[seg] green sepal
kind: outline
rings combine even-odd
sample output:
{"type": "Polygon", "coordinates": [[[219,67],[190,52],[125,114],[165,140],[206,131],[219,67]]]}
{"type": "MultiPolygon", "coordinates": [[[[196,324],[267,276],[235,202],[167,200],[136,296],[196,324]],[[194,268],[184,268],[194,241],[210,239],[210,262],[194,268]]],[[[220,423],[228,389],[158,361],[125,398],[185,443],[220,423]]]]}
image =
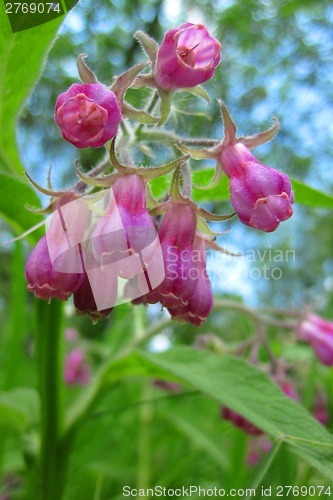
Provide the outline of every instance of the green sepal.
{"type": "Polygon", "coordinates": [[[218,153],[218,146],[216,147],[211,148],[207,149],[194,149],[177,142],[177,146],[184,154],[188,154],[189,155],[194,159],[200,160],[203,159],[217,159],[218,153]]]}
{"type": "Polygon", "coordinates": [[[95,74],[90,69],[87,65],[84,59],[88,56],[84,54],[80,54],[77,59],[77,67],[80,79],[85,84],[91,84],[98,83],[98,80],[95,74]]]}
{"type": "Polygon", "coordinates": [[[171,109],[172,99],[174,92],[170,91],[165,91],[161,89],[159,89],[159,93],[161,101],[160,106],[160,111],[161,115],[159,120],[158,125],[159,126],[163,125],[167,120],[169,116],[171,109]]]}
{"type": "Polygon", "coordinates": [[[123,102],[122,107],[122,113],[123,117],[127,118],[131,118],[134,119],[143,124],[149,125],[153,125],[157,123],[159,120],[159,118],[153,116],[142,110],[140,110],[136,108],[125,102],[123,102]]]}
{"type": "Polygon", "coordinates": [[[209,103],[211,102],[210,96],[202,86],[198,85],[199,86],[194,87],[177,89],[178,92],[185,92],[189,93],[194,96],[197,97],[203,98],[205,100],[209,103]]]}
{"type": "Polygon", "coordinates": [[[90,185],[96,187],[109,187],[116,181],[119,176],[118,174],[111,174],[104,177],[95,178],[88,175],[86,175],[79,169],[78,162],[76,162],[76,173],[80,180],[84,182],[85,184],[90,185]]]}
{"type": "Polygon", "coordinates": [[[135,173],[141,176],[146,180],[149,181],[153,179],[167,174],[180,167],[188,160],[189,156],[182,156],[171,162],[161,166],[157,167],[142,167],[135,169],[135,173]]]}
{"type": "Polygon", "coordinates": [[[25,174],[31,184],[40,192],[48,196],[55,197],[60,197],[60,196],[68,194],[68,191],[55,191],[50,189],[44,188],[38,184],[31,178],[27,172],[25,172],[25,174]]]}
{"type": "Polygon", "coordinates": [[[128,88],[132,86],[140,72],[148,65],[148,62],[144,62],[134,66],[117,77],[115,81],[110,88],[111,92],[112,90],[116,96],[119,103],[122,103],[125,93],[128,88]]]}
{"type": "Polygon", "coordinates": [[[190,156],[184,156],[176,159],[171,162],[161,166],[157,167],[140,167],[126,166],[121,164],[117,158],[115,152],[115,139],[113,139],[111,144],[110,153],[110,159],[112,164],[117,170],[121,174],[135,174],[143,177],[145,181],[149,181],[153,179],[167,174],[171,172],[176,168],[181,166],[190,156]]]}
{"type": "Polygon", "coordinates": [[[235,124],[232,119],[229,113],[227,108],[222,100],[218,100],[219,105],[221,110],[224,129],[224,134],[223,145],[224,147],[228,145],[233,144],[237,141],[236,137],[236,133],[237,129],[235,124]]]}
{"type": "Polygon", "coordinates": [[[277,118],[273,117],[274,124],[271,128],[266,131],[253,136],[247,136],[239,138],[238,141],[248,148],[252,149],[273,139],[279,130],[280,124],[277,118]]]}
{"type": "Polygon", "coordinates": [[[203,217],[199,216],[198,215],[197,222],[197,230],[198,228],[201,232],[210,236],[216,237],[224,233],[222,232],[214,232],[209,226],[203,217]]]}
{"type": "Polygon", "coordinates": [[[155,64],[156,60],[157,52],[159,48],[159,46],[155,40],[154,40],[145,33],[141,31],[137,31],[134,35],[134,37],[139,43],[150,60],[153,66],[155,64]]]}
{"type": "Polygon", "coordinates": [[[208,211],[203,208],[198,208],[197,213],[205,219],[210,221],[212,222],[223,221],[228,220],[232,218],[236,215],[236,212],[232,213],[233,214],[222,215],[214,214],[208,211]]]}
{"type": "Polygon", "coordinates": [[[152,210],[158,207],[158,202],[155,197],[154,197],[149,184],[148,183],[144,186],[146,186],[146,198],[148,209],[148,210],[152,210]]]}
{"type": "Polygon", "coordinates": [[[157,86],[154,77],[152,73],[148,73],[146,74],[141,74],[137,76],[137,77],[131,86],[131,88],[140,88],[144,87],[155,88],[156,90],[157,86]]]}

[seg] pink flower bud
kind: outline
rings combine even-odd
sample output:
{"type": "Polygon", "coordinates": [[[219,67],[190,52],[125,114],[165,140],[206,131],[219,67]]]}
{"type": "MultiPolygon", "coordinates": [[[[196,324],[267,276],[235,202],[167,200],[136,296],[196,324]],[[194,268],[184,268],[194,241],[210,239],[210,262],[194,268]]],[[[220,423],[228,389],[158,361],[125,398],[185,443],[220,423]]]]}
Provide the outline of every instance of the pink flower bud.
{"type": "Polygon", "coordinates": [[[333,322],[328,321],[315,314],[311,314],[306,315],[296,327],[296,331],[298,338],[310,344],[320,362],[325,365],[329,366],[333,366],[333,322]]]}
{"type": "Polygon", "coordinates": [[[160,88],[166,90],[172,90],[178,88],[193,87],[206,81],[212,77],[216,68],[219,63],[221,58],[220,54],[221,46],[219,42],[209,34],[205,26],[198,24],[185,23],[175,29],[167,31],[158,51],[154,72],[155,81],[160,88]]]}
{"type": "Polygon", "coordinates": [[[249,226],[268,232],[274,231],[278,227],[279,223],[288,219],[293,213],[292,205],[294,200],[294,195],[292,190],[291,183],[287,175],[267,166],[262,165],[252,153],[242,144],[239,142],[223,148],[220,159],[223,170],[230,179],[229,185],[230,189],[231,202],[233,207],[237,213],[241,222],[249,226]]]}
{"type": "Polygon", "coordinates": [[[102,146],[116,135],[119,124],[122,118],[118,101],[114,93],[99,83],[92,83],[88,84],[74,84],[65,92],[59,95],[56,103],[55,120],[60,128],[63,138],[71,143],[78,148],[85,148],[90,147],[97,148],[102,146]]]}
{"type": "Polygon", "coordinates": [[[69,296],[77,290],[83,281],[84,275],[80,273],[61,272],[54,269],[52,265],[49,253],[46,235],[44,235],[39,241],[31,253],[27,261],[26,268],[26,275],[28,282],[28,290],[34,293],[36,297],[47,300],[55,297],[61,300],[67,300],[69,296]]]}
{"type": "Polygon", "coordinates": [[[138,174],[122,175],[117,179],[110,193],[110,205],[107,213],[99,221],[93,234],[93,253],[96,260],[100,262],[102,267],[106,265],[112,265],[113,272],[125,279],[133,278],[137,273],[142,272],[143,263],[140,253],[145,250],[144,263],[147,269],[153,258],[155,247],[153,243],[158,238],[153,221],[146,208],[145,182],[138,174]]]}
{"type": "Polygon", "coordinates": [[[90,371],[85,359],[85,353],[80,349],[75,349],[68,354],[65,360],[65,382],[69,385],[73,385],[77,384],[84,385],[88,384],[90,377],[90,371]]]}
{"type": "Polygon", "coordinates": [[[194,241],[192,267],[190,275],[190,279],[195,280],[195,287],[194,292],[188,299],[187,303],[184,305],[180,305],[174,309],[170,308],[169,311],[172,317],[177,320],[189,322],[199,327],[206,319],[213,306],[213,295],[210,281],[206,271],[206,247],[205,240],[197,235],[194,241]]]}

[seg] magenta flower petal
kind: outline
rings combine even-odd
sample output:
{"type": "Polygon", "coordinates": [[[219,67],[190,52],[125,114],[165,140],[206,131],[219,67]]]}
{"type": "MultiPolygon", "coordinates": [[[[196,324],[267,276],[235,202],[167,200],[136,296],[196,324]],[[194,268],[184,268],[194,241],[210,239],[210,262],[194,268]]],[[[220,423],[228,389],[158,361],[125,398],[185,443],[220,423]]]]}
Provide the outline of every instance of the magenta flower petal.
{"type": "Polygon", "coordinates": [[[97,148],[103,146],[105,143],[116,135],[121,118],[121,114],[119,104],[114,93],[99,83],[92,84],[74,84],[65,92],[59,95],[56,103],[55,120],[59,127],[63,138],[77,147],[80,148],[92,147],[97,148]]]}

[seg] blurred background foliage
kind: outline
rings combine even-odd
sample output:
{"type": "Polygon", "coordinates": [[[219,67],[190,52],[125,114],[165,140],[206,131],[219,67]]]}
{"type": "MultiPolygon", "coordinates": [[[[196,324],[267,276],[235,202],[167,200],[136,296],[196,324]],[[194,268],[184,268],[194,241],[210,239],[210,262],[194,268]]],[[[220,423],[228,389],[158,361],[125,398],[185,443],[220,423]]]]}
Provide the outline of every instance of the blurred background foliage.
{"type": "MultiPolygon", "coordinates": [[[[88,62],[101,82],[108,84],[129,66],[144,59],[144,55],[132,35],[136,30],[145,31],[160,42],[166,30],[187,21],[204,23],[223,45],[222,61],[213,80],[204,85],[213,99],[209,105],[179,93],[177,107],[193,116],[179,113],[172,116],[168,126],[185,136],[222,137],[222,127],[215,99],[222,98],[227,104],[241,135],[256,133],[270,126],[272,114],[280,119],[281,129],[275,140],[254,152],[261,161],[332,195],[333,86],[333,5],[327,0],[313,2],[301,0],[189,0],[82,0],[64,21],[40,79],[22,112],[18,126],[18,140],[24,166],[35,180],[45,186],[48,168],[52,164],[52,178],[55,189],[75,183],[74,163],[78,159],[83,168],[90,169],[101,157],[103,150],[79,150],[62,140],[53,118],[56,97],[78,79],[75,61],[80,52],[88,55],[88,62]]],[[[120,492],[120,485],[146,483],[175,487],[194,483],[199,476],[203,487],[216,486],[216,477],[220,477],[224,487],[244,487],[253,472],[240,465],[246,453],[246,436],[220,419],[218,404],[199,394],[168,397],[157,388],[134,380],[130,383],[120,383],[101,406],[99,415],[91,417],[79,434],[71,464],[68,499],[116,498],[114,491],[120,492]],[[148,400],[161,396],[161,401],[137,406],[138,399],[148,400]],[[153,433],[148,437],[147,428],[153,433]]],[[[281,225],[274,234],[263,234],[241,225],[236,219],[218,229],[231,229],[217,240],[226,249],[245,253],[245,257],[220,257],[217,263],[222,272],[216,273],[216,259],[211,257],[209,271],[217,295],[230,295],[253,305],[301,307],[308,303],[331,319],[333,302],[333,230],[332,211],[295,204],[295,217],[281,225]],[[282,279],[273,279],[271,272],[277,265],[282,271],[282,279]],[[275,262],[276,251],[282,251],[283,260],[275,262]],[[265,264],[269,271],[266,280],[264,273],[265,264]]],[[[17,292],[25,289],[25,280],[21,272],[28,249],[18,244],[0,248],[0,320],[3,327],[0,343],[1,387],[8,389],[18,384],[35,386],[32,333],[33,327],[32,298],[17,292]]],[[[109,322],[103,320],[94,328],[86,318],[74,318],[70,303],[67,309],[70,325],[78,328],[93,365],[97,366],[104,352],[116,352],[126,341],[132,326],[131,305],[116,308],[109,322]]],[[[227,343],[247,338],[252,328],[247,320],[232,313],[211,315],[203,329],[176,325],[153,343],[152,348],[159,349],[174,343],[193,344],[196,333],[213,331],[227,343]]],[[[0,456],[3,462],[3,478],[19,482],[23,463],[17,435],[0,427],[0,456]]],[[[298,469],[287,451],[281,450],[278,465],[265,479],[268,484],[305,484],[311,475],[306,465],[298,469]]],[[[332,374],[315,365],[310,377],[318,376],[320,388],[331,388],[332,374]]],[[[164,161],[167,152],[153,144],[154,160],[137,155],[141,161],[159,164],[164,161]]],[[[276,343],[275,350],[291,358],[296,355],[293,345],[276,343]]],[[[230,203],[206,203],[206,207],[219,213],[231,212],[230,203]]],[[[35,444],[32,434],[31,442],[25,443],[26,460],[35,444]]],[[[0,222],[4,240],[11,236],[6,223],[0,222]]],[[[158,308],[151,307],[151,318],[161,316],[158,308]]],[[[74,400],[76,390],[69,389],[67,396],[69,401],[74,400]]],[[[135,103],[136,95],[131,90],[128,97],[135,103]]],[[[148,95],[141,91],[143,101],[148,95]]]]}

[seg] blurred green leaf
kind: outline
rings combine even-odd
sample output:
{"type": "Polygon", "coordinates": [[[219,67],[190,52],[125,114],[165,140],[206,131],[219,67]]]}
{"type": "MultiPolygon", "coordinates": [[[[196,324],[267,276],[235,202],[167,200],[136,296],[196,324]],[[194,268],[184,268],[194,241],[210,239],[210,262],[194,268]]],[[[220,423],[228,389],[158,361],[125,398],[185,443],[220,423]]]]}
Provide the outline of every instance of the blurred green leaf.
{"type": "Polygon", "coordinates": [[[264,373],[240,359],[229,356],[218,356],[214,354],[185,347],[179,347],[157,354],[137,352],[112,364],[104,374],[102,385],[109,384],[125,377],[136,376],[146,376],[171,380],[196,388],[242,415],[275,439],[282,440],[298,456],[332,481],[333,471],[333,439],[324,427],[319,424],[302,406],[284,395],[282,391],[264,373]]]}
{"type": "Polygon", "coordinates": [[[174,413],[168,412],[165,416],[168,422],[171,423],[179,430],[188,437],[191,443],[196,445],[209,455],[222,470],[227,470],[229,466],[228,458],[224,452],[217,446],[210,436],[206,435],[203,430],[194,425],[190,422],[181,416],[174,413]]]}
{"type": "MultiPolygon", "coordinates": [[[[40,200],[33,188],[16,177],[4,173],[0,173],[0,184],[1,188],[0,207],[0,214],[11,226],[18,235],[29,229],[40,222],[43,219],[41,215],[34,214],[28,211],[26,207],[33,207],[35,208],[40,206],[40,200]]],[[[31,242],[35,242],[37,237],[41,234],[41,230],[38,230],[27,237],[31,242]]]]}
{"type": "Polygon", "coordinates": [[[0,392],[0,423],[8,425],[22,431],[30,424],[35,423],[39,412],[39,400],[37,392],[31,388],[19,387],[6,392],[0,392]]]}
{"type": "Polygon", "coordinates": [[[5,13],[5,4],[1,1],[0,6],[0,130],[0,155],[1,163],[0,168],[9,171],[22,173],[23,170],[17,148],[15,128],[18,115],[26,99],[40,75],[45,58],[62,20],[58,18],[43,25],[16,33],[12,33],[7,15],[5,13]]]}
{"type": "Polygon", "coordinates": [[[326,208],[333,209],[333,196],[313,188],[297,180],[292,179],[292,183],[295,194],[295,201],[298,203],[309,206],[321,208],[326,208]]]}

